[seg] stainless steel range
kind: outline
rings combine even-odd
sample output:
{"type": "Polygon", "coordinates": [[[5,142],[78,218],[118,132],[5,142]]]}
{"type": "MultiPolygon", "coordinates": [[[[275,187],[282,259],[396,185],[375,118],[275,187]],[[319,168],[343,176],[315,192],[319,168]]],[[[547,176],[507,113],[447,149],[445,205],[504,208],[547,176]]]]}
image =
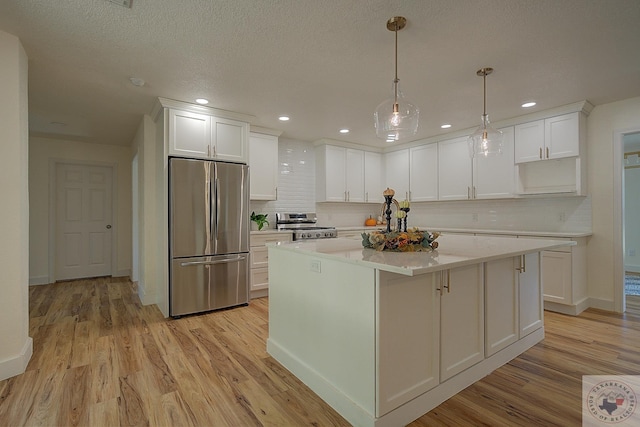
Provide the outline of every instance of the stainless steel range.
{"type": "Polygon", "coordinates": [[[326,238],[333,238],[337,237],[337,230],[333,227],[326,227],[316,226],[317,218],[315,213],[276,213],[276,222],[277,230],[284,230],[293,231],[293,240],[319,239],[326,238]]]}

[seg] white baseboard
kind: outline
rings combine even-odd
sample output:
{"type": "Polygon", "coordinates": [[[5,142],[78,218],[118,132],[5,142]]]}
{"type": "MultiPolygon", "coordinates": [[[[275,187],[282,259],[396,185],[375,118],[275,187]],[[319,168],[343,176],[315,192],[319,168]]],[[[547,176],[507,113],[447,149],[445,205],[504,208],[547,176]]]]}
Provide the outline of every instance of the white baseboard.
{"type": "Polygon", "coordinates": [[[636,273],[640,274],[640,266],[634,265],[625,265],[625,272],[629,272],[636,273]]]}
{"type": "Polygon", "coordinates": [[[131,277],[131,270],[129,269],[126,269],[122,270],[118,270],[114,275],[113,273],[113,277],[131,277]]]}
{"type": "Polygon", "coordinates": [[[24,373],[33,353],[33,341],[31,337],[27,337],[27,339],[19,354],[14,357],[0,361],[0,381],[19,375],[24,373]]]}
{"type": "Polygon", "coordinates": [[[610,300],[606,300],[597,298],[589,298],[589,307],[595,308],[608,311],[615,312],[616,312],[615,307],[614,301],[610,300]]]}
{"type": "Polygon", "coordinates": [[[51,283],[49,277],[50,276],[35,276],[29,278],[29,285],[42,285],[51,283]]]}
{"type": "Polygon", "coordinates": [[[143,305],[148,305],[155,304],[157,303],[156,298],[156,294],[154,293],[147,293],[145,288],[143,284],[141,282],[137,282],[138,295],[140,300],[143,305]]]}

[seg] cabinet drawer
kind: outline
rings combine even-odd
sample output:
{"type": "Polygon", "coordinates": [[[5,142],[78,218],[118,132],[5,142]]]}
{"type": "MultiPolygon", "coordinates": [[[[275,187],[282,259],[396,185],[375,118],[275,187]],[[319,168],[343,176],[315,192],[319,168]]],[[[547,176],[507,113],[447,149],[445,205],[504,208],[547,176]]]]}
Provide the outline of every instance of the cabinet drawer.
{"type": "Polygon", "coordinates": [[[260,246],[264,246],[268,243],[277,242],[287,242],[292,241],[292,233],[282,232],[277,233],[263,233],[265,234],[258,233],[250,235],[250,246],[253,247],[260,246]]]}
{"type": "Polygon", "coordinates": [[[253,247],[251,250],[251,268],[264,267],[268,267],[268,248],[265,246],[258,247],[253,247]]]}
{"type": "Polygon", "coordinates": [[[251,285],[250,287],[251,291],[259,290],[268,288],[268,270],[267,266],[262,268],[254,268],[250,270],[251,280],[251,285]]]}

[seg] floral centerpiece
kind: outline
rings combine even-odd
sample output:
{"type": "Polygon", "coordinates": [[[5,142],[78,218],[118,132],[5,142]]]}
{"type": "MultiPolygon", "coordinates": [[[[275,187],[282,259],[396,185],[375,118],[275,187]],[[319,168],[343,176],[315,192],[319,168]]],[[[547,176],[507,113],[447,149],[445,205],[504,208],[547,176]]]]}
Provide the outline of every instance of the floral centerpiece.
{"type": "Polygon", "coordinates": [[[366,248],[370,248],[379,251],[414,252],[427,251],[431,251],[439,246],[436,240],[440,233],[436,232],[421,231],[417,228],[411,228],[406,231],[396,231],[387,233],[380,231],[376,231],[368,233],[362,233],[362,245],[366,248]]]}

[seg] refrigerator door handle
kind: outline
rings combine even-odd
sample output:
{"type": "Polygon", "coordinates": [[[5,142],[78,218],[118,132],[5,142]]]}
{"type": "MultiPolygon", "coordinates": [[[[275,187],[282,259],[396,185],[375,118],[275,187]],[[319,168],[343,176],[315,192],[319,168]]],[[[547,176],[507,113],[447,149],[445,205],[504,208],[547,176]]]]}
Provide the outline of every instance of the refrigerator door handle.
{"type": "Polygon", "coordinates": [[[218,252],[217,243],[217,242],[219,238],[219,210],[220,204],[219,181],[217,175],[217,170],[216,168],[215,187],[215,228],[216,248],[216,252],[218,252]]]}
{"type": "Polygon", "coordinates": [[[180,264],[181,267],[193,266],[202,265],[208,265],[221,264],[241,261],[246,259],[246,256],[238,256],[238,257],[230,259],[217,260],[211,261],[201,261],[185,262],[180,264]]]}

